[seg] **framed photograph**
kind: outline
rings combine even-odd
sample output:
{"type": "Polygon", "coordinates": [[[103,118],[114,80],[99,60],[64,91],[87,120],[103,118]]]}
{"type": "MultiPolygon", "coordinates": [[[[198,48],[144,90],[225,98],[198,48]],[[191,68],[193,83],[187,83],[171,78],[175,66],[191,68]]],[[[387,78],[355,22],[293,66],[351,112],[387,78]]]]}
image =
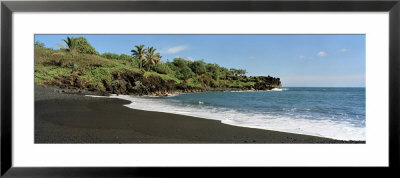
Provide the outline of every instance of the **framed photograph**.
{"type": "Polygon", "coordinates": [[[371,170],[392,171],[399,167],[398,104],[400,91],[398,87],[399,55],[400,6],[398,1],[152,1],[26,1],[2,1],[1,9],[1,174],[5,176],[87,176],[91,177],[170,176],[195,171],[206,176],[209,170],[216,170],[218,174],[228,171],[243,173],[243,168],[257,167],[252,174],[270,170],[305,168],[304,174],[311,168],[357,168],[368,174],[371,170]]]}

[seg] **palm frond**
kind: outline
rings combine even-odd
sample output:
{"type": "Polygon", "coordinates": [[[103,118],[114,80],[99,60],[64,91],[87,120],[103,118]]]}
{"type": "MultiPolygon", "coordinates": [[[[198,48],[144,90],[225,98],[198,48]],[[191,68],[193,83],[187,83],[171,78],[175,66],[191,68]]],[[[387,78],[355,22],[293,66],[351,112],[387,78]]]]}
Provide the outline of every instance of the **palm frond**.
{"type": "Polygon", "coordinates": [[[62,49],[66,49],[66,47],[60,44],[55,44],[58,46],[62,49]]]}
{"type": "Polygon", "coordinates": [[[65,44],[65,46],[63,46],[59,44],[56,45],[60,47],[63,49],[71,52],[75,50],[77,46],[77,40],[75,38],[71,37],[72,38],[68,37],[66,38],[68,39],[62,39],[62,40],[65,44]]]}

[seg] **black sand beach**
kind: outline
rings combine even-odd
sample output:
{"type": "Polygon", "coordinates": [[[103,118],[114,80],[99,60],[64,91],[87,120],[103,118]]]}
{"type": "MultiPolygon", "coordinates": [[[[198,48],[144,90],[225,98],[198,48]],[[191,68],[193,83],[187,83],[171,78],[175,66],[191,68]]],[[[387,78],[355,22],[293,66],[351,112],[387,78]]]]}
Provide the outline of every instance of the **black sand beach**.
{"type": "Polygon", "coordinates": [[[85,91],[69,90],[40,86],[35,86],[35,143],[366,143],[364,142],[349,142],[311,136],[273,131],[240,127],[223,124],[218,121],[192,117],[165,113],[136,110],[125,107],[124,104],[129,104],[129,101],[117,99],[88,97],[84,94],[97,94],[85,91]]]}

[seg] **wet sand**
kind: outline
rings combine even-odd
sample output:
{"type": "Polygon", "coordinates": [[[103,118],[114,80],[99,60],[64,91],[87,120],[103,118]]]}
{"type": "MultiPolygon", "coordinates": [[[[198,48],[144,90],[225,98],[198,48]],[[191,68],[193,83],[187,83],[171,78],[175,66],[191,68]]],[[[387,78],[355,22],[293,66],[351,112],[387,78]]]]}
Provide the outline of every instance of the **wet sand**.
{"type": "Polygon", "coordinates": [[[233,126],[220,123],[219,121],[180,115],[166,113],[137,110],[122,106],[131,102],[113,98],[100,98],[84,96],[86,94],[98,94],[85,91],[59,89],[51,87],[35,86],[35,143],[366,143],[364,142],[349,142],[312,136],[257,129],[233,126]]]}

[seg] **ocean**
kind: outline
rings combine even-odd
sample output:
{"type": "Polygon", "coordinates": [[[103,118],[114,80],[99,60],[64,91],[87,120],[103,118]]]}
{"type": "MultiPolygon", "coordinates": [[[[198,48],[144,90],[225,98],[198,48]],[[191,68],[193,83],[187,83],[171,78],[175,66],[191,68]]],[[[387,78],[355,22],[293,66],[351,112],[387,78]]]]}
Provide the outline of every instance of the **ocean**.
{"type": "Polygon", "coordinates": [[[365,92],[365,88],[332,88],[300,87],[288,87],[280,89],[274,89],[270,91],[230,91],[220,92],[186,93],[165,97],[111,96],[123,99],[130,100],[132,103],[125,106],[135,109],[164,112],[192,116],[209,119],[218,120],[223,123],[237,126],[270,130],[301,134],[317,136],[342,140],[365,140],[366,112],[365,105],[366,101],[365,92]]]}

